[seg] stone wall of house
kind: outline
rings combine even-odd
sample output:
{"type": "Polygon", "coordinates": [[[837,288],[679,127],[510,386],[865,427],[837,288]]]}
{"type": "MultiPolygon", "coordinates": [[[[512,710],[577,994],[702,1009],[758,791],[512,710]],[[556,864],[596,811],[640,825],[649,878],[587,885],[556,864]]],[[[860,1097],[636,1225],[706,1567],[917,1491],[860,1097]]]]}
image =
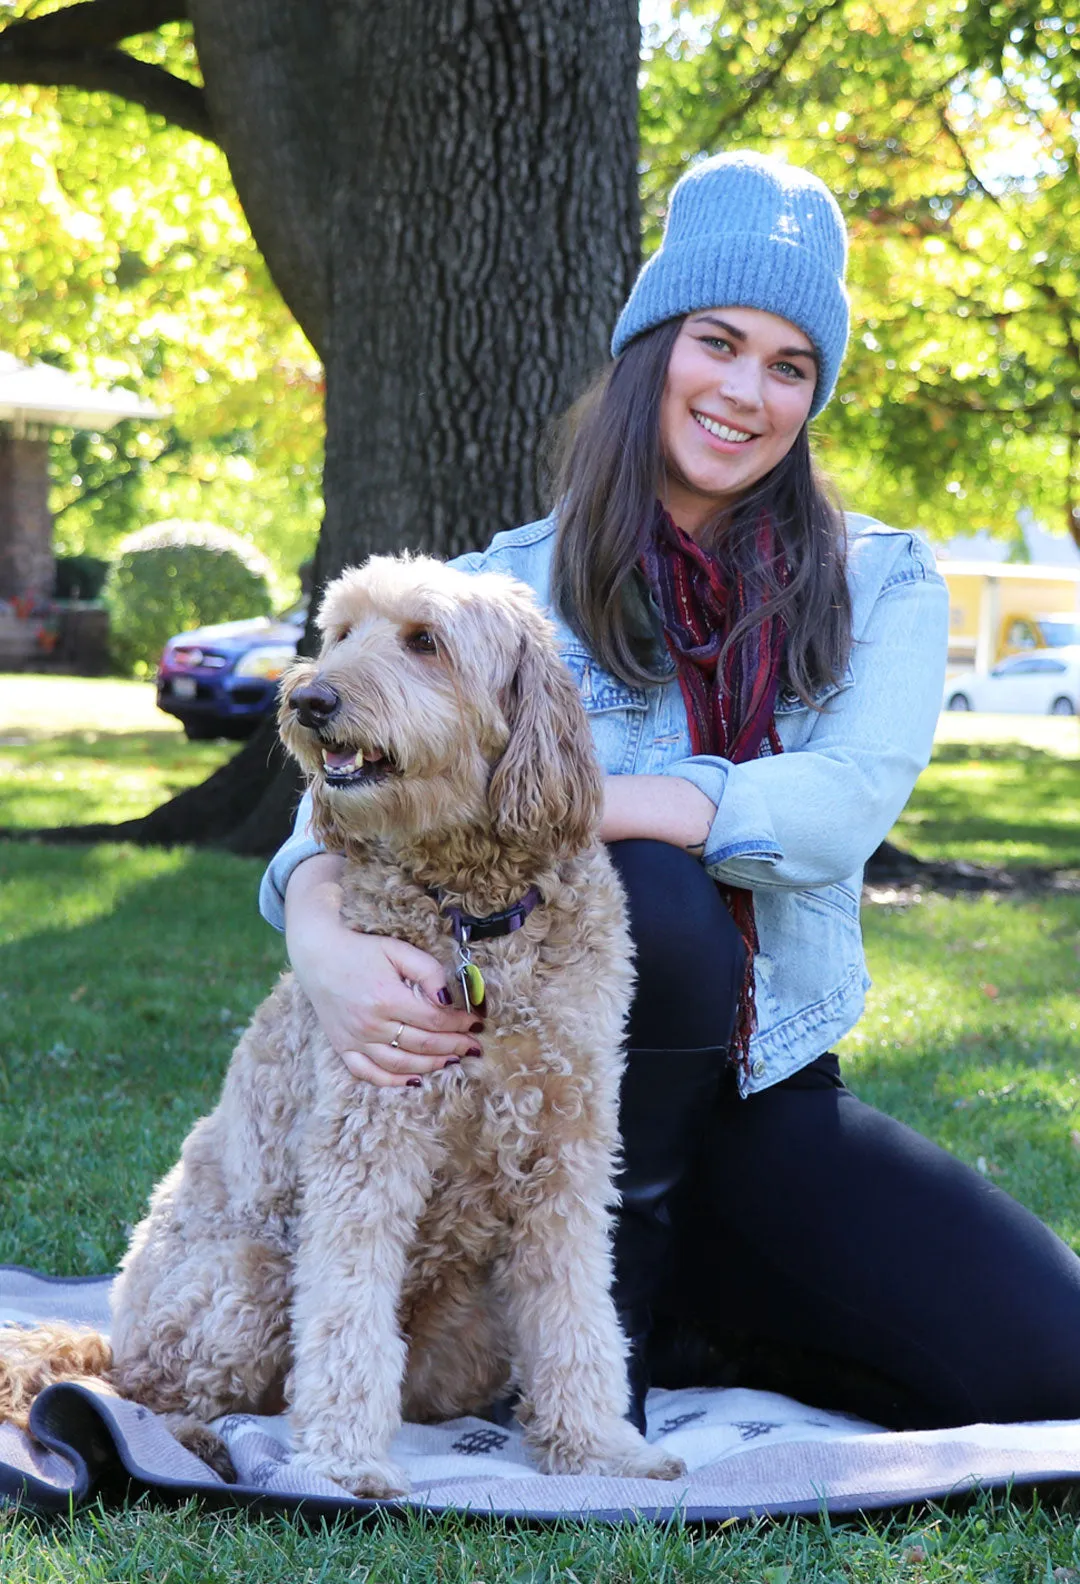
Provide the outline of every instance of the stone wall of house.
{"type": "Polygon", "coordinates": [[[48,598],[52,592],[55,568],[52,544],[52,522],[48,507],[48,441],[44,439],[16,437],[10,424],[0,424],[0,600],[48,598]]]}

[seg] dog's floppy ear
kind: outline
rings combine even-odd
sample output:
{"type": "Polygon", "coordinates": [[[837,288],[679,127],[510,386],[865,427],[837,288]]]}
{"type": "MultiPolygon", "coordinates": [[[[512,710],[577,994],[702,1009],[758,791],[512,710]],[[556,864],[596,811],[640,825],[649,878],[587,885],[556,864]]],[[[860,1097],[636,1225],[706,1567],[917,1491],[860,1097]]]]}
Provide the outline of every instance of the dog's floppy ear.
{"type": "Polygon", "coordinates": [[[511,733],[505,751],[494,768],[489,785],[489,801],[494,826],[500,837],[535,852],[572,853],[585,849],[594,836],[602,805],[602,778],[586,716],[577,687],[546,632],[537,622],[536,630],[526,629],[516,670],[509,683],[503,703],[511,733]]]}

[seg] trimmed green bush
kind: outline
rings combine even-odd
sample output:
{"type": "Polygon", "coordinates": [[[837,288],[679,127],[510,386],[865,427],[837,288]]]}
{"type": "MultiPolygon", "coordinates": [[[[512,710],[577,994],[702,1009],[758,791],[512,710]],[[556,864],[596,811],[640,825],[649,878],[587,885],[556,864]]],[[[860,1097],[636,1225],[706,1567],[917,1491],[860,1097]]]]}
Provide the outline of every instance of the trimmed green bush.
{"type": "Polygon", "coordinates": [[[101,594],[110,566],[109,561],[84,553],[56,557],[53,597],[62,600],[97,600],[101,594]]]}
{"type": "Polygon", "coordinates": [[[110,613],[111,645],[115,662],[125,672],[146,676],[155,669],[164,643],[173,634],[207,624],[271,614],[273,605],[270,587],[271,566],[265,557],[239,535],[209,523],[170,521],[154,524],[121,540],[103,593],[110,613]]]}

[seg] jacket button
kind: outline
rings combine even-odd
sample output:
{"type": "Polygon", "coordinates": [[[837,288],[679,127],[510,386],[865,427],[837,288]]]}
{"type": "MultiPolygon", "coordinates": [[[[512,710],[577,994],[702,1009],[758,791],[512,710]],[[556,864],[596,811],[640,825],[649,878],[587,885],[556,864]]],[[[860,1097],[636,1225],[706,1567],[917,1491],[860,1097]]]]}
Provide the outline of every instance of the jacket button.
{"type": "Polygon", "coordinates": [[[751,1071],[753,1077],[758,1078],[765,1076],[767,1068],[765,1060],[759,1057],[752,1064],[751,1071]]]}

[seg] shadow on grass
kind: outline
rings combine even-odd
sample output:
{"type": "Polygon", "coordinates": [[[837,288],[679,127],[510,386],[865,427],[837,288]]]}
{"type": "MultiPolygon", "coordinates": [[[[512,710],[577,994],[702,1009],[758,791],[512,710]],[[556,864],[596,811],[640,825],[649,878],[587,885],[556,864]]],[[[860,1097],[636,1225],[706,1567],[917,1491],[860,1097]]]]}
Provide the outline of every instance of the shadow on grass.
{"type": "Polygon", "coordinates": [[[950,857],[959,853],[978,862],[994,864],[1038,864],[1061,868],[1080,866],[1080,760],[1072,761],[1033,747],[1003,749],[993,744],[987,752],[962,744],[943,744],[935,752],[935,759],[918,783],[899,823],[900,838],[910,840],[920,857],[950,857]]]}

